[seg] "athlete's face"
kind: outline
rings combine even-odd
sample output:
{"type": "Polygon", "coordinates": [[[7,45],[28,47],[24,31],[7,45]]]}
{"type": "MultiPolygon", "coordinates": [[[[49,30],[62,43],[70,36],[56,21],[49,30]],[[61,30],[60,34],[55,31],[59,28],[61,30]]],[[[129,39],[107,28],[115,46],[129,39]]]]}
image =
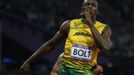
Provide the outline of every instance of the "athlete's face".
{"type": "Polygon", "coordinates": [[[85,10],[89,10],[89,14],[93,15],[92,16],[97,14],[98,12],[98,4],[96,0],[84,0],[81,11],[83,12],[85,10]]]}

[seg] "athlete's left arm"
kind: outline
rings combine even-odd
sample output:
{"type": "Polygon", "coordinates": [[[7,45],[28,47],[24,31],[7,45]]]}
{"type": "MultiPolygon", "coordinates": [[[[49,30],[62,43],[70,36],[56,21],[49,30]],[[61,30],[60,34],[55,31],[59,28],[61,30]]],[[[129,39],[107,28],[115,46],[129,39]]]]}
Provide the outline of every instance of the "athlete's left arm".
{"type": "Polygon", "coordinates": [[[93,35],[93,37],[98,47],[103,50],[106,49],[104,50],[108,50],[112,47],[112,43],[110,39],[111,35],[111,30],[109,26],[106,26],[103,31],[102,34],[99,33],[96,28],[92,25],[90,25],[90,28],[93,35]]]}
{"type": "Polygon", "coordinates": [[[106,50],[110,49],[112,47],[112,43],[110,39],[111,36],[111,29],[108,26],[104,28],[103,32],[102,32],[102,34],[99,33],[98,30],[94,27],[93,21],[95,16],[93,16],[91,17],[91,14],[89,14],[90,13],[90,10],[88,10],[88,8],[85,8],[85,10],[84,11],[82,11],[82,13],[84,15],[85,23],[87,23],[89,25],[90,28],[92,33],[93,37],[98,47],[103,50],[105,49],[106,50]],[[93,18],[92,18],[93,17],[93,18]]]}

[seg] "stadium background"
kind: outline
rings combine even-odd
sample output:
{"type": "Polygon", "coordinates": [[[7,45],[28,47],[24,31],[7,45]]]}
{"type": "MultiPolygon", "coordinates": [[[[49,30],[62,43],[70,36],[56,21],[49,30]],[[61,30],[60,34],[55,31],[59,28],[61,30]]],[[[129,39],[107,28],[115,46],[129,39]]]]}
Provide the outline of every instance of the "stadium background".
{"type": "MultiPolygon", "coordinates": [[[[18,71],[21,64],[36,50],[45,42],[51,38],[58,30],[63,21],[70,19],[77,18],[79,17],[82,0],[0,0],[0,52],[0,58],[0,75],[18,75],[18,71]]],[[[132,0],[98,0],[100,8],[100,12],[97,18],[97,20],[101,20],[100,21],[105,23],[111,27],[112,31],[112,38],[113,46],[111,50],[110,50],[106,53],[100,53],[100,57],[98,60],[100,65],[101,64],[104,68],[104,73],[100,75],[134,75],[134,34],[134,7],[133,5],[134,1],[132,0]]],[[[55,49],[54,51],[38,60],[32,64],[32,67],[33,75],[49,75],[49,73],[51,69],[59,54],[63,51],[64,41],[62,41],[55,49]]]]}

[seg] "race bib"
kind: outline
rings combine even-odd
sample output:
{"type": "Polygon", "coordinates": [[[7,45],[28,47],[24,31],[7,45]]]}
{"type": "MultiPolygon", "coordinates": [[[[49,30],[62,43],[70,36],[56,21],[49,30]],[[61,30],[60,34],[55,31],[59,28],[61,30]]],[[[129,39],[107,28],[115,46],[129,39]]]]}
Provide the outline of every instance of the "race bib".
{"type": "Polygon", "coordinates": [[[71,51],[71,56],[74,60],[75,59],[81,60],[88,61],[91,59],[92,55],[92,51],[89,47],[76,44],[74,44],[71,51]]]}

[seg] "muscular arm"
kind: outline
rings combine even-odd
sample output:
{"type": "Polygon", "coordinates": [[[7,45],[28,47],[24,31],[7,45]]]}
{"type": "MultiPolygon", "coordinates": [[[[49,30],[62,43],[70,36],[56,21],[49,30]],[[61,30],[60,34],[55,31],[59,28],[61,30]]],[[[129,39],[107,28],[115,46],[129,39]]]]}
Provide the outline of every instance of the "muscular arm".
{"type": "Polygon", "coordinates": [[[102,33],[101,35],[93,25],[89,25],[92,33],[95,41],[97,45],[100,49],[104,49],[107,50],[111,48],[112,44],[111,39],[110,41],[111,34],[111,30],[108,26],[104,28],[103,32],[102,33]]]}
{"type": "Polygon", "coordinates": [[[83,11],[82,12],[82,13],[84,16],[85,23],[88,24],[91,30],[92,34],[97,46],[101,49],[103,50],[107,50],[111,48],[112,44],[110,40],[111,33],[111,29],[107,26],[107,28],[106,26],[102,33],[101,35],[94,26],[96,18],[96,15],[88,14],[92,11],[90,10],[94,10],[94,12],[96,12],[98,8],[95,6],[89,5],[87,6],[89,7],[85,6],[83,11]]]}
{"type": "Polygon", "coordinates": [[[66,38],[67,36],[67,31],[69,28],[69,22],[67,21],[65,21],[62,25],[59,30],[52,39],[51,38],[48,42],[44,43],[33,55],[24,63],[29,63],[29,64],[36,60],[42,56],[48,53],[53,50],[53,49],[61,40],[66,38]]]}

